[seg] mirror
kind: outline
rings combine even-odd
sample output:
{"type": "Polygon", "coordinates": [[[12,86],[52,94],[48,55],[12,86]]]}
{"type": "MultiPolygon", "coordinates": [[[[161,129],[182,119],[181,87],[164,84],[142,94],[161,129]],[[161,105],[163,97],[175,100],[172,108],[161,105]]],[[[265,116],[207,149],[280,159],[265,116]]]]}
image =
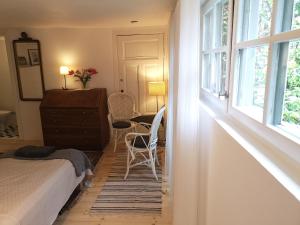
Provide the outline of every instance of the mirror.
{"type": "Polygon", "coordinates": [[[39,101],[43,98],[44,90],[45,92],[44,84],[42,62],[40,46],[40,42],[29,37],[28,37],[27,33],[23,32],[21,34],[21,38],[13,41],[14,54],[18,81],[19,93],[21,100],[26,101],[39,101]]]}

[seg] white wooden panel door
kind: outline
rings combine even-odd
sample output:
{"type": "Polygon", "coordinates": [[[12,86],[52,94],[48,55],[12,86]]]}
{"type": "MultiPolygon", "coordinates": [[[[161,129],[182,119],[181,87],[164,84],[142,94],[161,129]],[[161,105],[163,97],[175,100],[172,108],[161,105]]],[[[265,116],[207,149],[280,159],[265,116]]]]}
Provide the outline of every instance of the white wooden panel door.
{"type": "MultiPolygon", "coordinates": [[[[123,90],[135,97],[136,105],[138,111],[144,114],[156,112],[156,97],[148,95],[147,83],[150,81],[160,81],[164,80],[164,39],[163,34],[152,34],[150,35],[139,35],[121,36],[117,36],[118,67],[118,81],[119,90],[123,90]]],[[[164,97],[158,97],[159,105],[161,107],[164,103],[164,97]]]]}

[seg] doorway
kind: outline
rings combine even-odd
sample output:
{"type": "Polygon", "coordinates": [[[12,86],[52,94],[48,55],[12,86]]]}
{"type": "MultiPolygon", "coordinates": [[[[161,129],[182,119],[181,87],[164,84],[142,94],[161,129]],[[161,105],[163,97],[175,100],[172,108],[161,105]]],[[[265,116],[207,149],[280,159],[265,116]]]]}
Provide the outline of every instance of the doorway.
{"type": "Polygon", "coordinates": [[[14,94],[13,93],[13,89],[11,76],[7,53],[6,44],[5,38],[0,36],[0,139],[14,139],[19,138],[19,134],[16,114],[14,94]]]}
{"type": "Polygon", "coordinates": [[[164,34],[159,33],[157,34],[145,34],[123,35],[117,35],[116,39],[117,45],[117,65],[115,65],[117,85],[118,91],[124,91],[135,98],[136,106],[137,111],[143,114],[151,114],[156,112],[158,107],[160,107],[165,104],[165,100],[164,96],[149,96],[148,83],[151,82],[164,81],[165,79],[164,63],[165,57],[164,34]]]}

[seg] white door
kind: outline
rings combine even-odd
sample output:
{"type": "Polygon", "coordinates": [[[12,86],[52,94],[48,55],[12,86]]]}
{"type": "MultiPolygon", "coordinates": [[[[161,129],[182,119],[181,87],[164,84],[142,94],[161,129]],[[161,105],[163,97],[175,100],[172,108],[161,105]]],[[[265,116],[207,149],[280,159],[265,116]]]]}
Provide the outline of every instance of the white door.
{"type": "MultiPolygon", "coordinates": [[[[118,69],[118,86],[119,90],[123,90],[135,97],[136,105],[137,110],[143,114],[156,112],[156,97],[148,95],[147,83],[151,81],[164,81],[164,39],[163,34],[152,34],[150,35],[139,35],[121,36],[117,36],[118,69]]],[[[159,107],[164,104],[164,97],[161,96],[157,98],[159,107]]]]}

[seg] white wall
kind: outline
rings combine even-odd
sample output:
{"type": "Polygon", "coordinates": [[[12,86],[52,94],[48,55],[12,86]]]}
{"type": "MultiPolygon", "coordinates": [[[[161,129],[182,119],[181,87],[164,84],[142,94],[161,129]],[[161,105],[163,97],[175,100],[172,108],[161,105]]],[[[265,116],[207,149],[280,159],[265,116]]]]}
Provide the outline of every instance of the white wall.
{"type": "Polygon", "coordinates": [[[199,174],[201,177],[200,190],[207,190],[201,193],[199,202],[202,210],[201,215],[207,217],[201,219],[203,225],[287,225],[300,225],[300,202],[291,194],[269,173],[236,141],[217,123],[207,111],[201,108],[200,118],[200,127],[201,133],[200,137],[201,145],[201,157],[202,170],[199,174]],[[203,203],[207,206],[203,209],[203,203]]]}
{"type": "MultiPolygon", "coordinates": [[[[168,131],[168,137],[173,138],[167,142],[173,144],[173,155],[169,155],[173,160],[173,225],[180,225],[284,225],[300,225],[300,202],[286,189],[257,161],[252,157],[244,147],[240,144],[215,120],[214,116],[207,112],[200,104],[200,99],[194,99],[200,91],[196,88],[199,81],[201,68],[197,71],[195,64],[199,50],[195,38],[199,32],[196,25],[197,17],[200,13],[199,0],[179,0],[171,21],[172,27],[177,29],[170,38],[171,42],[171,63],[170,78],[175,80],[169,83],[178,82],[178,88],[174,84],[170,94],[171,103],[176,107],[173,112],[173,131],[168,131]],[[199,125],[197,119],[195,105],[199,106],[199,125]],[[175,43],[177,38],[180,43],[175,43]],[[198,76],[194,75],[195,70],[198,76]],[[192,44],[195,48],[190,48],[192,44]]],[[[254,136],[255,141],[262,140],[254,136]]],[[[274,145],[272,150],[277,151],[274,145]]]]}
{"type": "Polygon", "coordinates": [[[14,98],[12,94],[13,93],[11,80],[11,76],[9,68],[8,60],[7,55],[5,40],[3,37],[0,37],[0,110],[7,110],[14,111],[14,98]]]}
{"type": "MultiPolygon", "coordinates": [[[[110,94],[114,89],[112,46],[112,30],[108,29],[69,29],[24,29],[33,38],[40,40],[41,46],[45,84],[46,89],[62,88],[63,82],[63,77],[59,75],[59,67],[62,65],[68,65],[75,69],[79,69],[89,67],[94,67],[100,72],[92,80],[89,87],[105,87],[110,94]]],[[[21,137],[27,140],[41,140],[42,136],[39,109],[40,102],[27,102],[21,101],[17,98],[18,113],[21,137]]],[[[12,40],[17,39],[22,30],[9,29],[5,31],[5,36],[7,40],[8,48],[8,52],[10,56],[12,69],[15,73],[15,68],[13,58],[12,40]]],[[[80,88],[80,83],[75,81],[70,76],[67,80],[69,88],[80,88]]],[[[17,83],[15,74],[15,84],[17,83]]]]}
{"type": "MultiPolygon", "coordinates": [[[[113,63],[113,35],[114,31],[112,29],[90,28],[31,28],[26,29],[9,29],[4,31],[0,31],[0,35],[4,33],[8,43],[8,53],[10,57],[10,64],[15,74],[15,68],[13,58],[12,40],[16,39],[20,36],[20,32],[25,30],[32,38],[40,40],[41,44],[42,55],[45,86],[46,90],[50,89],[61,88],[63,85],[63,77],[59,75],[59,67],[62,65],[70,66],[70,68],[79,69],[90,67],[96,68],[99,73],[93,77],[88,87],[91,88],[107,88],[108,94],[115,90],[113,63]]],[[[42,136],[39,109],[40,102],[23,102],[16,98],[19,114],[20,128],[21,138],[29,140],[41,140],[42,136]]],[[[80,83],[75,81],[73,77],[68,77],[67,82],[68,88],[80,88],[80,83]]],[[[131,29],[122,29],[122,34],[131,34],[131,29]]],[[[135,28],[134,33],[140,30],[144,31],[146,28],[135,28]]],[[[16,85],[16,74],[14,77],[16,85]]],[[[151,28],[153,31],[157,28],[151,28]]]]}
{"type": "Polygon", "coordinates": [[[172,68],[170,69],[171,73],[170,91],[169,114],[172,114],[169,126],[172,128],[168,130],[168,148],[173,147],[166,152],[174,151],[172,155],[169,152],[168,159],[174,163],[169,169],[173,170],[171,181],[173,185],[171,192],[173,197],[173,225],[196,225],[197,221],[198,167],[198,155],[199,151],[198,132],[198,107],[197,103],[199,90],[198,75],[199,77],[199,53],[198,49],[200,32],[199,17],[200,1],[183,0],[177,2],[176,8],[172,16],[171,27],[173,38],[170,37],[172,49],[169,53],[173,54],[171,64],[172,68]]]}

